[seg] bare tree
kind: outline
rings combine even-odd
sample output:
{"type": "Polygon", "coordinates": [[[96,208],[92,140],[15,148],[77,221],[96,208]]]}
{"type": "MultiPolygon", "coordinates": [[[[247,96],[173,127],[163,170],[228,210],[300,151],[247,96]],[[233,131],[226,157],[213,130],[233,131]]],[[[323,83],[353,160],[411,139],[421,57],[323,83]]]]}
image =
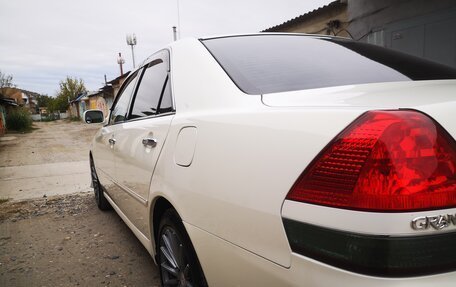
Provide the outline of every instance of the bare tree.
{"type": "Polygon", "coordinates": [[[17,87],[12,83],[13,77],[14,76],[5,74],[0,70],[0,92],[3,96],[5,93],[5,89],[8,88],[12,88],[17,87]]]}

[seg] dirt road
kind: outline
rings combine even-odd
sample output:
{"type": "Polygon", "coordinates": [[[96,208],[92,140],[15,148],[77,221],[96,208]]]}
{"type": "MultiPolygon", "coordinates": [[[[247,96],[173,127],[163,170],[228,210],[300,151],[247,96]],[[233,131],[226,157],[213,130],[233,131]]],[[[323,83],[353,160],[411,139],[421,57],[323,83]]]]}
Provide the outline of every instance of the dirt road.
{"type": "MultiPolygon", "coordinates": [[[[7,186],[16,188],[9,197],[14,199],[5,202],[5,195],[0,195],[0,282],[0,286],[159,286],[159,275],[151,257],[129,229],[113,211],[103,212],[97,209],[88,182],[84,182],[85,186],[83,191],[66,195],[67,189],[75,188],[66,182],[62,174],[56,176],[60,181],[52,187],[55,193],[60,195],[50,196],[47,188],[38,184],[31,189],[33,199],[19,200],[14,196],[24,194],[19,190],[26,189],[27,181],[35,176],[29,166],[40,166],[36,170],[47,169],[50,173],[46,176],[52,177],[52,170],[60,171],[59,167],[52,169],[52,163],[61,167],[64,162],[70,170],[74,163],[82,162],[86,163],[89,142],[97,127],[71,122],[54,122],[35,125],[38,129],[29,134],[9,134],[5,137],[15,137],[16,139],[0,140],[0,194],[3,194],[7,186]],[[28,168],[31,173],[21,178],[13,178],[6,171],[12,172],[7,168],[28,168]]],[[[83,171],[77,176],[81,176],[87,171],[83,171]]]]}
{"type": "Polygon", "coordinates": [[[68,194],[83,191],[88,191],[90,183],[88,156],[90,141],[100,126],[96,125],[88,125],[78,122],[54,121],[56,122],[39,122],[34,124],[36,129],[32,133],[18,134],[10,134],[0,138],[0,198],[25,199],[62,194],[68,194]]]}

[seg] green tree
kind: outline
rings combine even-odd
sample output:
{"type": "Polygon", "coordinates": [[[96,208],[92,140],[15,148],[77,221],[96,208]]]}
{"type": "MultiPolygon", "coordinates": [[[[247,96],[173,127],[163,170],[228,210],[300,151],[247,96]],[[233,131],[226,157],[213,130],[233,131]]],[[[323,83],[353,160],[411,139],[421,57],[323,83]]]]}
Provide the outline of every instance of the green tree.
{"type": "Polygon", "coordinates": [[[56,102],[56,98],[50,98],[50,100],[47,104],[47,109],[49,113],[51,113],[55,111],[59,111],[58,110],[56,102]]]}
{"type": "Polygon", "coordinates": [[[49,104],[53,99],[53,98],[46,95],[41,95],[37,97],[37,104],[40,108],[44,107],[48,108],[49,104]]]}
{"type": "Polygon", "coordinates": [[[68,98],[65,96],[59,96],[53,100],[54,110],[55,111],[62,111],[62,112],[67,110],[69,105],[68,98]]]}
{"type": "Polygon", "coordinates": [[[58,93],[56,98],[51,102],[50,107],[48,107],[50,111],[63,111],[67,110],[69,105],[69,101],[74,100],[79,94],[83,92],[87,92],[82,79],[74,78],[67,76],[65,80],[60,81],[60,90],[58,93]]]}

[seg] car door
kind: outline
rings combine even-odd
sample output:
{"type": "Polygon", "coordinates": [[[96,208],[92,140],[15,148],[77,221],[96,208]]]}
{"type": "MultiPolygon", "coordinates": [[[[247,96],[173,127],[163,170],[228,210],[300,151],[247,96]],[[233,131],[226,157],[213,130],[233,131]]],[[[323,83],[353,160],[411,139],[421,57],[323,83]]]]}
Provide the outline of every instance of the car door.
{"type": "Polygon", "coordinates": [[[135,86],[137,73],[133,73],[130,77],[127,78],[124,84],[121,88],[111,109],[107,125],[103,126],[96,138],[93,150],[95,163],[99,179],[101,183],[106,189],[106,192],[114,201],[116,193],[117,185],[115,185],[116,180],[114,155],[116,130],[120,128],[119,124],[126,120],[126,116],[128,111],[130,100],[135,86]]]}
{"type": "Polygon", "coordinates": [[[116,132],[116,148],[114,153],[116,169],[116,178],[122,190],[121,197],[118,201],[119,206],[132,223],[144,234],[149,234],[147,219],[149,215],[147,211],[150,183],[154,169],[162,148],[165,143],[168,132],[174,113],[172,101],[169,74],[168,51],[161,51],[152,57],[150,62],[142,69],[135,93],[132,99],[127,120],[120,124],[120,128],[116,132]]]}

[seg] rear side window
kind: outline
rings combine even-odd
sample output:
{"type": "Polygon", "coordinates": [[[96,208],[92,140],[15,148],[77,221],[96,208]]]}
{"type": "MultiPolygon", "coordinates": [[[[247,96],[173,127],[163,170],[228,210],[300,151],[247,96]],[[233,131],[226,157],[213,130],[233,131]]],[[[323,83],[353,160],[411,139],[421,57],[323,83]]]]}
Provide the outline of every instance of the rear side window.
{"type": "Polygon", "coordinates": [[[370,83],[421,80],[444,79],[456,79],[456,69],[376,46],[337,38],[304,36],[298,35],[257,35],[206,39],[201,41],[223,68],[236,85],[247,94],[262,94],[346,85],[370,83]]]}
{"type": "Polygon", "coordinates": [[[157,114],[161,96],[165,87],[168,75],[166,65],[161,58],[153,61],[148,65],[143,74],[138,87],[134,101],[130,118],[135,118],[149,116],[157,114]]]}

